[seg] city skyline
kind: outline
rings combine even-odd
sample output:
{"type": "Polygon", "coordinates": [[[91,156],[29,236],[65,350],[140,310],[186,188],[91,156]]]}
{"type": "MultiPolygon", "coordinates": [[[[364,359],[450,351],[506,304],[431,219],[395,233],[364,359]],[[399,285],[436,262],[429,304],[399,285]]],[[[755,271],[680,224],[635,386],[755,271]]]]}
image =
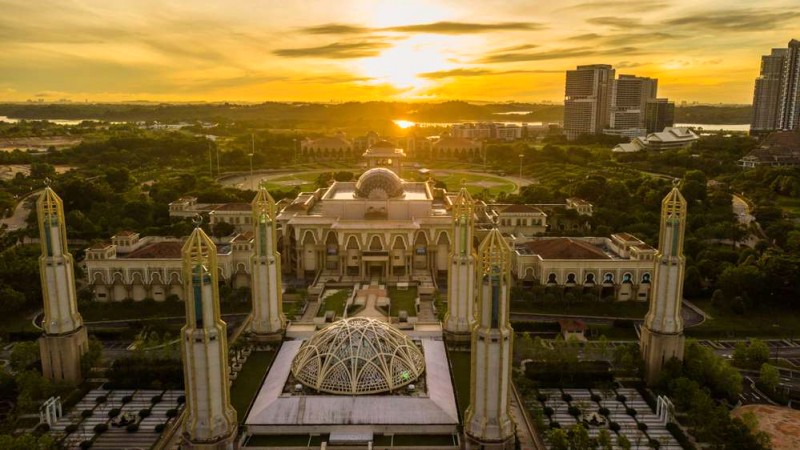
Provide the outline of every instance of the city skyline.
{"type": "Polygon", "coordinates": [[[27,3],[20,0],[0,0],[3,10],[13,12],[0,19],[4,56],[0,61],[0,101],[24,101],[30,99],[88,101],[332,101],[361,100],[438,101],[456,99],[480,101],[562,102],[565,71],[578,65],[610,64],[620,73],[659,78],[660,95],[676,101],[746,104],[752,102],[753,80],[758,76],[761,55],[771,48],[786,46],[800,14],[795,1],[778,0],[751,5],[747,2],[705,2],[701,9],[687,2],[650,0],[635,2],[577,0],[557,5],[532,5],[522,1],[459,3],[453,1],[369,2],[299,2],[288,5],[235,2],[224,5],[206,1],[113,3],[96,1],[27,3]]]}

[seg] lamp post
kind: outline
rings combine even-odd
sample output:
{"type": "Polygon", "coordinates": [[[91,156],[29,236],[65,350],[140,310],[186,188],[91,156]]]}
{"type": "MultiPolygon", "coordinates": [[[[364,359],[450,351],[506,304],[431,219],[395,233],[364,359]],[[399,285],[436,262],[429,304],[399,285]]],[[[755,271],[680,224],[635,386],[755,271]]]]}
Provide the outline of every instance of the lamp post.
{"type": "Polygon", "coordinates": [[[519,166],[519,178],[522,179],[522,164],[523,162],[524,154],[521,153],[517,156],[519,156],[520,165],[519,166]]]}
{"type": "Polygon", "coordinates": [[[254,185],[253,174],[253,158],[255,150],[254,137],[254,133],[251,133],[251,153],[249,154],[250,160],[250,172],[251,190],[254,190],[253,183],[254,185]]]}
{"type": "Polygon", "coordinates": [[[250,163],[250,180],[251,190],[254,190],[253,168],[253,159],[254,153],[249,153],[250,163]]]}

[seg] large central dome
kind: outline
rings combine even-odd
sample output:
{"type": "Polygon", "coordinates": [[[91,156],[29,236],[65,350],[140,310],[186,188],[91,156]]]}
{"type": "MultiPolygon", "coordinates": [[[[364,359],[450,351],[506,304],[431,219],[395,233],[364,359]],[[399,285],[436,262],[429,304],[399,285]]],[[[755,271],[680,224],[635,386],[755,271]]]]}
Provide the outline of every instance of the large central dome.
{"type": "Polygon", "coordinates": [[[291,371],[295,378],[305,385],[321,392],[350,395],[371,394],[391,391],[414,382],[424,371],[425,367],[423,355],[419,348],[404,334],[390,325],[375,319],[360,317],[341,320],[318,332],[301,346],[292,363],[291,371]]]}
{"type": "Polygon", "coordinates": [[[403,194],[403,181],[391,170],[384,168],[373,168],[363,173],[359,178],[356,184],[356,195],[363,198],[382,200],[382,199],[398,197],[403,194]]]}

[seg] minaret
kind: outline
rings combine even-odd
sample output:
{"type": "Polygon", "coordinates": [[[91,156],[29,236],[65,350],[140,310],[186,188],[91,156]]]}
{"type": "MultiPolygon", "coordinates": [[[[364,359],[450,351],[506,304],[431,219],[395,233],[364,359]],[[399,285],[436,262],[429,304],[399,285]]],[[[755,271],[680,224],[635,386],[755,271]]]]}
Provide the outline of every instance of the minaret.
{"type": "Polygon", "coordinates": [[[255,249],[251,259],[251,277],[252,315],[250,328],[256,340],[269,340],[273,338],[280,339],[286,323],[282,310],[281,262],[280,254],[277,250],[276,211],[275,202],[266,189],[261,187],[252,203],[252,211],[255,237],[254,241],[255,249]]]}
{"type": "Polygon", "coordinates": [[[184,368],[187,416],[183,426],[183,441],[188,448],[208,450],[233,449],[237,426],[236,413],[230,403],[226,325],[220,318],[216,246],[198,225],[182,248],[184,297],[186,304],[186,323],[181,332],[181,346],[184,368]]]}
{"type": "Polygon", "coordinates": [[[451,339],[460,340],[468,340],[474,321],[475,283],[475,264],[476,258],[473,246],[474,222],[474,202],[466,187],[462,186],[461,190],[453,202],[452,210],[453,222],[453,238],[450,256],[450,269],[448,273],[448,308],[444,322],[445,331],[451,339]]]}
{"type": "Polygon", "coordinates": [[[42,253],[39,259],[41,281],[44,305],[44,315],[42,325],[44,332],[39,341],[43,375],[50,380],[78,384],[82,379],[80,364],[81,357],[88,348],[87,332],[77,308],[77,304],[74,277],[74,261],[67,247],[66,231],[62,201],[50,187],[46,187],[36,203],[42,253]]]}
{"type": "Polygon", "coordinates": [[[645,378],[647,383],[651,385],[656,382],[665,362],[674,357],[682,361],[684,350],[683,321],[681,315],[682,296],[685,262],[683,250],[687,203],[676,186],[662,201],[659,247],[656,256],[650,305],[641,333],[641,349],[645,364],[645,378]]]}
{"type": "Polygon", "coordinates": [[[513,335],[509,320],[511,277],[511,248],[496,228],[490,231],[478,249],[478,293],[476,322],[472,328],[470,404],[465,414],[465,428],[467,448],[486,449],[514,449],[515,427],[510,410],[510,393],[513,335]]]}

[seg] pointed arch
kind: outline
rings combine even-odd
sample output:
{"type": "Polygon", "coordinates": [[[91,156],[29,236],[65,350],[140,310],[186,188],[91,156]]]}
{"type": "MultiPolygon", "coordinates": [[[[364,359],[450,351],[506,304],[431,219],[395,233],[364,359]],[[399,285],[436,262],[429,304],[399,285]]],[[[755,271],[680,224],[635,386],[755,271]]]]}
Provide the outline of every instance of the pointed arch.
{"type": "Polygon", "coordinates": [[[406,250],[408,247],[406,240],[404,236],[399,235],[394,237],[393,246],[392,244],[392,249],[397,250],[406,250]]]}
{"type": "Polygon", "coordinates": [[[346,247],[349,250],[360,250],[361,246],[356,236],[352,235],[348,237],[346,247]]]}
{"type": "Polygon", "coordinates": [[[437,244],[440,245],[450,245],[451,241],[450,242],[450,237],[447,231],[443,230],[439,232],[437,240],[437,244]]]}
{"type": "Polygon", "coordinates": [[[314,244],[314,246],[317,242],[316,236],[315,236],[313,231],[309,230],[305,230],[303,233],[303,237],[301,241],[304,244],[314,244]]]}
{"type": "Polygon", "coordinates": [[[370,238],[369,243],[369,250],[380,251],[385,249],[381,236],[377,235],[374,235],[370,238]]]}

